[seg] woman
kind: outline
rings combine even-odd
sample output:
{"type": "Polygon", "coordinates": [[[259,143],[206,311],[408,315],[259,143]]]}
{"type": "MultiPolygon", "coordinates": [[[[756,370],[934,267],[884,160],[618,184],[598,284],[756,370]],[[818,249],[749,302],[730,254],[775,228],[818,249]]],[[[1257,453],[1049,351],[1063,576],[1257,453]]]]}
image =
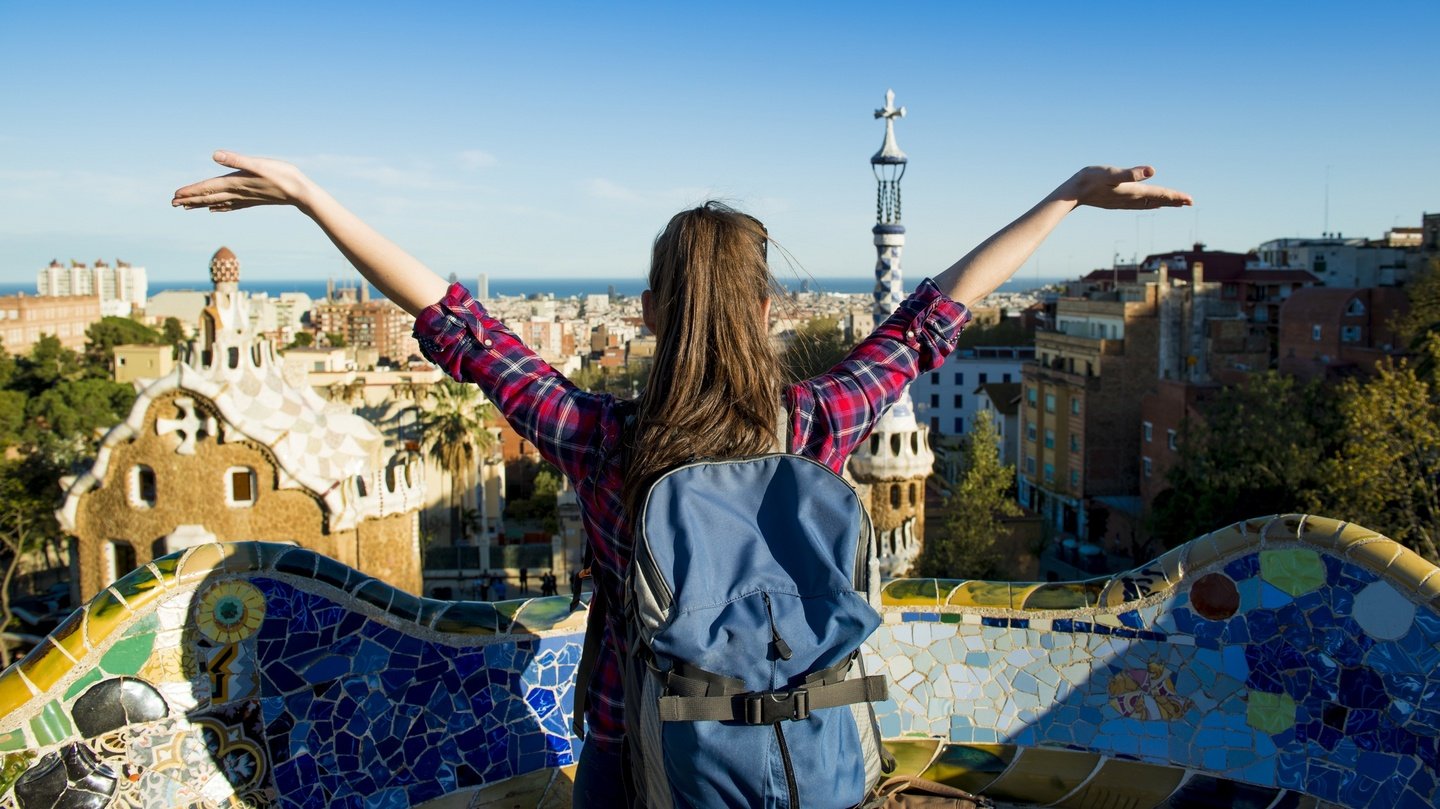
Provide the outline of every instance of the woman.
{"type": "MultiPolygon", "coordinates": [[[[767,327],[771,291],[775,286],[766,261],[768,235],[759,221],[714,202],[677,214],[655,241],[647,289],[642,296],[643,319],[658,341],[650,382],[636,401],[581,391],[536,355],[457,284],[451,285],[362,222],[290,164],[221,151],[213,159],[236,171],[177,190],[171,205],[223,212],[266,204],[291,205],[313,219],[369,282],[417,318],[415,333],[425,354],[455,379],[479,384],[513,426],[570,479],[579,498],[594,561],[595,582],[616,605],[630,558],[631,516],[647,484],[668,469],[695,457],[736,457],[766,452],[775,444],[775,416],[782,394],[789,409],[793,450],[838,471],[908,382],[943,363],[970,316],[966,307],[981,299],[1016,271],[1063,217],[1080,205],[1133,210],[1190,205],[1189,195],[1146,184],[1154,169],[1091,167],[1078,172],[1026,213],[919,288],[840,364],[823,376],[785,387],[767,327]]],[[[576,806],[623,805],[620,748],[624,735],[617,625],[608,629],[587,702],[589,726],[574,789],[576,806]]]]}

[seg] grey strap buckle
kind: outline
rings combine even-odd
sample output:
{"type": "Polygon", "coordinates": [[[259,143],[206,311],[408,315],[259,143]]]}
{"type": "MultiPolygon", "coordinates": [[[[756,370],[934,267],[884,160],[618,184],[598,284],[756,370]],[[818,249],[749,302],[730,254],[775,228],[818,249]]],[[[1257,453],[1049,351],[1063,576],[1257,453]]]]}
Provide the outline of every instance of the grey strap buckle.
{"type": "Polygon", "coordinates": [[[742,714],[744,723],[753,725],[764,724],[773,724],[788,720],[801,721],[810,717],[810,703],[808,689],[798,689],[790,692],[768,692],[757,694],[742,695],[736,698],[742,701],[742,714]]]}

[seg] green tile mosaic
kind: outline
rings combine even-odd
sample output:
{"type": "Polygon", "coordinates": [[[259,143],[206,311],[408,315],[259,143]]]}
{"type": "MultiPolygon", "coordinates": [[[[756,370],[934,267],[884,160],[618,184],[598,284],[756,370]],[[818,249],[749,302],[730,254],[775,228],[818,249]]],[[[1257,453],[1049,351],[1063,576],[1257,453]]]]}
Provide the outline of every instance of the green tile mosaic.
{"type": "Polygon", "coordinates": [[[90,685],[102,679],[103,675],[100,669],[94,668],[83,675],[66,690],[64,696],[64,700],[68,702],[76,697],[81,693],[90,685]]]}
{"type": "Polygon", "coordinates": [[[1090,593],[1085,583],[1047,583],[1035,588],[1026,597],[1023,607],[1027,610],[1064,610],[1085,609],[1099,593],[1090,593]]]}
{"type": "Polygon", "coordinates": [[[950,785],[974,793],[981,792],[999,777],[1007,768],[1015,755],[1015,748],[1010,745],[966,744],[946,744],[939,754],[921,776],[926,779],[950,785]]]}
{"type": "Polygon", "coordinates": [[[487,602],[464,601],[451,604],[433,623],[433,628],[440,632],[473,635],[494,635],[497,630],[498,616],[494,605],[487,602]]]}
{"type": "Polygon", "coordinates": [[[150,656],[154,645],[155,633],[148,633],[117,640],[100,660],[100,667],[106,672],[112,675],[133,675],[138,673],[150,656]]]}
{"type": "Polygon", "coordinates": [[[515,617],[515,624],[511,631],[515,632],[522,631],[537,632],[550,630],[571,616],[570,599],[562,597],[535,598],[525,603],[515,617]]]}
{"type": "Polygon", "coordinates": [[[953,589],[945,603],[950,606],[977,607],[986,607],[1008,609],[1012,608],[1012,599],[1010,582],[967,581],[953,589]]]}
{"type": "Polygon", "coordinates": [[[1296,704],[1290,695],[1283,693],[1275,694],[1257,691],[1251,691],[1247,697],[1247,724],[1270,735],[1280,734],[1294,726],[1296,715],[1296,704]]]}
{"type": "Polygon", "coordinates": [[[885,584],[881,593],[882,606],[925,606],[938,607],[940,602],[939,586],[934,579],[898,579],[885,584]]]}
{"type": "Polygon", "coordinates": [[[152,613],[139,620],[128,628],[122,637],[135,637],[143,634],[155,632],[159,627],[158,617],[152,613]]]}
{"type": "Polygon", "coordinates": [[[1325,567],[1317,551],[1301,548],[1267,550],[1260,553],[1261,576],[1264,580],[1291,595],[1297,597],[1317,589],[1325,583],[1326,575],[1325,567]]]}
{"type": "Polygon", "coordinates": [[[0,795],[4,794],[26,770],[35,756],[34,752],[28,751],[24,752],[7,754],[0,761],[0,795]]]}
{"type": "Polygon", "coordinates": [[[3,733],[0,733],[0,751],[12,751],[24,749],[27,743],[23,731],[18,729],[3,733]]]}
{"type": "Polygon", "coordinates": [[[37,744],[42,747],[59,743],[72,735],[74,731],[69,719],[59,701],[52,700],[45,704],[39,713],[31,719],[30,724],[37,744]]]}

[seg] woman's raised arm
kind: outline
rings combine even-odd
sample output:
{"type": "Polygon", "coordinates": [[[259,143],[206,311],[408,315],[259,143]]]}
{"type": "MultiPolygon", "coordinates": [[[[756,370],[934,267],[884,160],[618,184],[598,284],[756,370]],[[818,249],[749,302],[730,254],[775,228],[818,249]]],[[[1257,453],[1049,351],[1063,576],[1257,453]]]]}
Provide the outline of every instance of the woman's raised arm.
{"type": "Polygon", "coordinates": [[[216,162],[237,171],[186,186],[175,192],[171,206],[225,212],[261,205],[291,205],[315,221],[358,271],[384,295],[415,316],[445,294],[448,284],[429,268],[370,227],[292,165],[278,160],[245,156],[218,150],[212,157],[216,162]]]}
{"type": "Polygon", "coordinates": [[[972,307],[1014,274],[1044,240],[1065,215],[1082,205],[1111,209],[1149,209],[1190,205],[1194,202],[1188,194],[1166,188],[1144,184],[1155,172],[1149,165],[1131,168],[1089,167],[1078,172],[1030,210],[976,247],[933,280],[948,297],[972,307]]]}

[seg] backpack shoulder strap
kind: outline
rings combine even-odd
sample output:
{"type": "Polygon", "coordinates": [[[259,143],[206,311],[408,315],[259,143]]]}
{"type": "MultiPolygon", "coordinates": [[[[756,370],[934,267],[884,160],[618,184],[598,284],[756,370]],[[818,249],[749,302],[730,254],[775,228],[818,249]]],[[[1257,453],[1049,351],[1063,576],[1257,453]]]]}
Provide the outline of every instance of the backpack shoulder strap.
{"type": "Polygon", "coordinates": [[[786,396],[782,394],[781,403],[776,413],[775,430],[775,440],[772,451],[788,453],[793,452],[793,439],[791,427],[791,415],[786,396]]]}
{"type": "Polygon", "coordinates": [[[572,730],[575,736],[583,740],[585,736],[585,718],[588,705],[588,691],[593,677],[607,618],[606,600],[592,573],[592,595],[588,611],[586,629],[581,658],[576,671],[573,694],[573,709],[572,730]]]}

